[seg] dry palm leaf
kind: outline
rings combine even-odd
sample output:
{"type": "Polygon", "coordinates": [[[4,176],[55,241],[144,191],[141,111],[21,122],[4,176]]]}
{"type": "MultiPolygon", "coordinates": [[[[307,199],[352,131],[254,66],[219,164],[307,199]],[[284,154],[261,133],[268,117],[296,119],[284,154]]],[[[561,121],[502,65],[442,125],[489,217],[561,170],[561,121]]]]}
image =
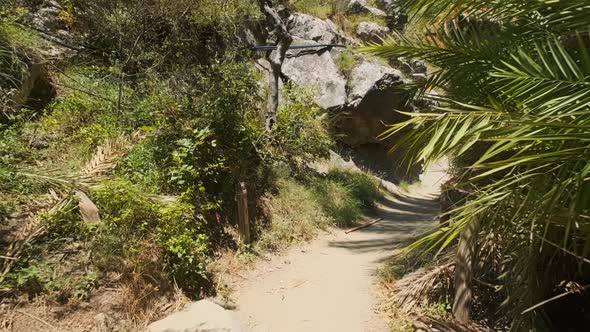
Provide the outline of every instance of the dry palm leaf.
{"type": "Polygon", "coordinates": [[[453,255],[447,254],[439,260],[438,264],[421,268],[405,276],[401,279],[394,283],[393,288],[394,295],[393,300],[398,304],[401,311],[406,313],[410,312],[415,308],[422,305],[427,305],[433,303],[435,295],[440,291],[452,287],[455,263],[453,259],[453,255]]]}
{"type": "Polygon", "coordinates": [[[36,207],[26,213],[13,217],[13,219],[19,219],[19,223],[24,225],[4,254],[0,256],[3,260],[0,272],[0,283],[2,283],[7,275],[18,260],[26,244],[31,242],[46,231],[46,227],[40,223],[39,216],[43,213],[52,215],[59,211],[72,202],[72,196],[68,195],[68,191],[62,192],[55,191],[65,188],[70,189],[76,189],[82,219],[87,222],[96,222],[100,221],[97,207],[81,189],[97,182],[103,176],[110,172],[115,166],[115,160],[125,154],[123,148],[129,143],[135,143],[146,137],[140,130],[131,135],[129,139],[119,139],[108,141],[97,149],[96,153],[82,169],[80,173],[75,175],[56,176],[52,174],[19,173],[23,175],[56,184],[56,190],[50,188],[49,195],[41,202],[37,202],[36,207]]]}

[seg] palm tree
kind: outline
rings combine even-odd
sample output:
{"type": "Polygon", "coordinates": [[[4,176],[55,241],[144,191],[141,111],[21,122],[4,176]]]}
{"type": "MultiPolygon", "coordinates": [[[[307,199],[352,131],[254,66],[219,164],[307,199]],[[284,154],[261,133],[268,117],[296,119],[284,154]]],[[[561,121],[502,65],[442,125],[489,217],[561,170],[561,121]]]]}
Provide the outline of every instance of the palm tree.
{"type": "MultiPolygon", "coordinates": [[[[436,107],[407,114],[410,120],[390,126],[381,136],[388,137],[403,131],[396,144],[409,150],[408,158],[414,162],[431,162],[445,155],[454,159],[456,189],[466,193],[460,206],[449,213],[450,218],[435,231],[417,241],[410,247],[441,251],[460,240],[456,272],[456,290],[469,283],[470,271],[474,250],[465,247],[471,233],[481,245],[485,234],[499,234],[502,268],[494,278],[507,300],[504,307],[513,319],[513,328],[541,327],[550,322],[543,312],[544,304],[556,299],[554,290],[561,284],[573,285],[578,290],[590,281],[590,106],[590,0],[402,0],[414,20],[428,20],[430,30],[415,36],[393,35],[380,45],[374,44],[361,48],[365,52],[387,57],[421,58],[436,68],[425,81],[414,87],[416,94],[436,101],[436,107]]],[[[469,299],[458,300],[466,294],[455,294],[455,312],[459,320],[469,320],[469,299]]]]}

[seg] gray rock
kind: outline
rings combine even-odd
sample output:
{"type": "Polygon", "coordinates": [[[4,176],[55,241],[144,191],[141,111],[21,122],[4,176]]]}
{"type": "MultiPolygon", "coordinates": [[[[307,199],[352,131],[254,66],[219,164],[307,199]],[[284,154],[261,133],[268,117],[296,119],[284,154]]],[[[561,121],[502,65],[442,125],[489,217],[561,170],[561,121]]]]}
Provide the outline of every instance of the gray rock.
{"type": "Polygon", "coordinates": [[[363,62],[352,70],[349,85],[348,104],[342,111],[346,114],[339,117],[340,119],[336,126],[344,136],[340,140],[353,147],[368,143],[383,143],[376,137],[386,129],[386,124],[397,123],[408,118],[394,110],[408,110],[408,93],[400,86],[405,83],[400,72],[387,66],[377,63],[363,62]]]}
{"type": "Polygon", "coordinates": [[[331,20],[324,20],[305,14],[294,14],[289,18],[288,25],[289,30],[292,35],[305,40],[309,40],[324,44],[327,43],[337,43],[344,39],[339,32],[337,27],[331,20]]]}
{"type": "Polygon", "coordinates": [[[356,33],[358,37],[367,42],[373,42],[378,43],[390,32],[389,28],[381,26],[373,22],[362,22],[358,25],[356,33]]]}
{"type": "Polygon", "coordinates": [[[399,82],[402,74],[392,68],[384,65],[364,61],[355,67],[352,71],[350,77],[349,84],[348,103],[354,105],[359,103],[367,94],[370,90],[375,88],[383,82],[399,82]]]}
{"type": "Polygon", "coordinates": [[[147,331],[150,332],[238,332],[242,331],[238,321],[234,318],[232,314],[213,302],[206,300],[201,300],[190,304],[186,308],[163,319],[155,322],[149,325],[147,331]]]}
{"type": "Polygon", "coordinates": [[[372,14],[376,16],[386,17],[388,15],[384,11],[374,7],[369,6],[366,2],[366,0],[349,0],[346,6],[346,13],[351,14],[372,14]]]}
{"type": "Polygon", "coordinates": [[[301,54],[295,57],[288,57],[283,64],[282,71],[284,75],[291,81],[301,86],[311,86],[316,90],[317,94],[315,101],[322,109],[329,109],[344,105],[346,102],[346,80],[340,73],[329,52],[324,51],[315,53],[301,54]]]}
{"type": "Polygon", "coordinates": [[[40,138],[36,138],[38,139],[34,139],[31,143],[31,147],[35,148],[36,149],[46,149],[49,147],[49,143],[46,139],[40,138]]]}
{"type": "Polygon", "coordinates": [[[376,3],[377,7],[385,11],[392,6],[395,2],[395,0],[377,0],[376,3]]]}

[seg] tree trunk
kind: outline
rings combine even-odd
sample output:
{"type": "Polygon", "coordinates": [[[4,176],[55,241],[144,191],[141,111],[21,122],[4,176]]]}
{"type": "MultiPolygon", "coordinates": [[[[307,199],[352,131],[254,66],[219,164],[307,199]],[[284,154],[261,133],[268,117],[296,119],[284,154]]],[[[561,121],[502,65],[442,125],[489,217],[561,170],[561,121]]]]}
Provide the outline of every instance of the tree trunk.
{"type": "Polygon", "coordinates": [[[259,0],[260,9],[264,14],[269,25],[273,27],[272,33],[277,37],[277,47],[276,51],[271,52],[269,60],[271,65],[271,72],[269,76],[269,92],[265,117],[265,125],[267,131],[271,131],[273,126],[276,121],[276,116],[279,103],[279,83],[282,66],[288,49],[292,41],[292,37],[288,31],[286,24],[280,16],[277,10],[273,5],[271,0],[259,0]]]}
{"type": "Polygon", "coordinates": [[[453,313],[456,319],[462,323],[468,323],[470,319],[470,310],[472,299],[472,285],[473,263],[475,256],[480,221],[476,218],[467,224],[461,233],[456,257],[455,278],[455,293],[453,307],[453,313]]]}

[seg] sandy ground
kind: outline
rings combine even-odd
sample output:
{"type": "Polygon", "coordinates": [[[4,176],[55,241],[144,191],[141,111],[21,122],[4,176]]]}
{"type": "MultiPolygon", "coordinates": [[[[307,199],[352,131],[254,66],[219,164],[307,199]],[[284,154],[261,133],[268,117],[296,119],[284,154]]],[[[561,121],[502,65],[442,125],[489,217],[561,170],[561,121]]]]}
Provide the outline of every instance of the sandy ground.
{"type": "Polygon", "coordinates": [[[375,312],[377,293],[375,271],[397,245],[412,236],[433,226],[435,216],[439,209],[438,196],[440,184],[444,181],[444,165],[440,164],[433,167],[424,174],[421,184],[412,185],[407,192],[392,193],[381,199],[375,216],[369,216],[367,220],[383,217],[383,221],[362,230],[347,234],[342,230],[334,230],[321,236],[313,242],[290,250],[286,254],[261,263],[246,276],[246,280],[239,288],[235,296],[237,308],[235,313],[241,321],[244,330],[253,332],[326,331],[388,331],[387,321],[375,312]]]}

